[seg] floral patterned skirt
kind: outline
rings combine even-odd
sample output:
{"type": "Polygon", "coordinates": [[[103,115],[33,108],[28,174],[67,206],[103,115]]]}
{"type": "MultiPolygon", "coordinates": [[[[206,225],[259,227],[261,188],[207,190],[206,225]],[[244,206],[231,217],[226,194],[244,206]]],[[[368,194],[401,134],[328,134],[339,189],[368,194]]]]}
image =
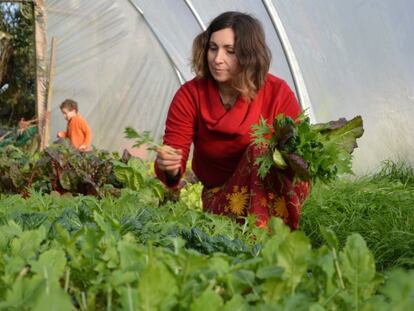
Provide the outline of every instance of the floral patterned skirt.
{"type": "Polygon", "coordinates": [[[257,174],[258,167],[255,163],[255,159],[261,154],[262,150],[253,145],[249,145],[243,157],[239,163],[236,170],[232,176],[223,186],[209,189],[204,188],[202,194],[203,209],[208,212],[219,214],[227,215],[240,221],[247,215],[252,213],[256,215],[256,224],[260,227],[265,227],[271,216],[281,217],[292,229],[297,229],[302,205],[309,193],[310,187],[309,183],[302,181],[297,181],[293,183],[292,175],[283,171],[277,171],[274,167],[263,180],[257,174]]]}

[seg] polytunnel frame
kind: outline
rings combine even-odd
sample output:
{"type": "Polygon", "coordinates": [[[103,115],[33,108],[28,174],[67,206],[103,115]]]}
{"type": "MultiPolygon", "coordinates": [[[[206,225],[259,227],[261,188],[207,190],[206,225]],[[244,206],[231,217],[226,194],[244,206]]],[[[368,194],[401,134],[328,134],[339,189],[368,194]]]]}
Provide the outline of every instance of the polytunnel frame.
{"type": "MultiPolygon", "coordinates": [[[[36,70],[36,91],[37,117],[39,121],[39,131],[42,141],[46,139],[45,134],[47,89],[47,74],[46,53],[47,49],[46,30],[46,14],[44,0],[10,0],[13,2],[33,2],[35,22],[36,70]]],[[[279,40],[289,68],[301,107],[306,111],[311,121],[314,122],[315,118],[310,99],[302,72],[282,21],[272,0],[261,0],[264,6],[279,40]]],[[[180,84],[184,84],[185,80],[181,72],[163,43],[159,37],[143,11],[138,5],[131,0],[128,0],[131,6],[140,14],[166,55],[176,74],[180,84]]],[[[190,0],[183,0],[204,32],[206,27],[196,9],[190,0]]]]}
{"type": "MultiPolygon", "coordinates": [[[[271,21],[281,45],[283,51],[289,68],[301,107],[306,110],[311,121],[316,121],[307,89],[298,61],[294,52],[286,31],[275,6],[271,0],[261,0],[271,21]]],[[[46,51],[46,36],[44,0],[21,0],[15,2],[23,2],[30,1],[34,4],[36,32],[35,36],[36,46],[36,54],[37,72],[37,96],[38,116],[39,120],[43,120],[46,106],[46,63],[45,59],[46,51]]],[[[130,4],[142,17],[166,55],[174,70],[181,85],[186,82],[181,72],[163,43],[159,37],[143,11],[138,5],[131,0],[127,0],[130,4]]],[[[204,32],[206,27],[197,11],[190,0],[183,0],[204,32]]],[[[40,133],[43,133],[44,122],[39,122],[40,133]]]]}
{"type": "Polygon", "coordinates": [[[272,23],[280,42],[288,64],[289,69],[291,73],[295,87],[296,88],[299,102],[303,110],[307,111],[307,115],[309,116],[311,123],[316,121],[314,113],[312,107],[308,91],[297,59],[282,21],[276,9],[276,8],[271,0],[262,0],[262,2],[272,22],[272,23]]]}
{"type": "Polygon", "coordinates": [[[179,69],[164,45],[158,36],[151,24],[147,19],[142,9],[135,3],[131,0],[127,0],[131,5],[142,17],[149,28],[151,32],[155,37],[157,41],[160,45],[166,55],[174,70],[180,83],[180,84],[184,84],[185,82],[183,75],[179,69]]]}
{"type": "MultiPolygon", "coordinates": [[[[261,0],[271,21],[282,48],[284,54],[292,77],[295,88],[297,92],[298,100],[303,110],[307,112],[311,122],[315,122],[316,120],[312,107],[309,95],[302,72],[286,31],[276,8],[271,0],[261,0]]],[[[201,18],[196,9],[190,0],[183,0],[204,32],[207,28],[201,18]]],[[[171,61],[168,51],[164,49],[170,59],[171,61]]],[[[157,38],[160,41],[156,35],[155,31],[154,34],[157,38]]]]}

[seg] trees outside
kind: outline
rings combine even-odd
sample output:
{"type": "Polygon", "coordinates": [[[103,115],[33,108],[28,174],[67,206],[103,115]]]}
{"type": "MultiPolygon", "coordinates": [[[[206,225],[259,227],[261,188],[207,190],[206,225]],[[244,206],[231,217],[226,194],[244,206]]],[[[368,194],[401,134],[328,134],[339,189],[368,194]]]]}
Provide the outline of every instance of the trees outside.
{"type": "Polygon", "coordinates": [[[36,89],[35,85],[36,77],[36,71],[33,2],[28,1],[26,2],[1,2],[0,5],[0,127],[5,127],[16,126],[20,118],[31,119],[35,117],[36,109],[36,89]]]}

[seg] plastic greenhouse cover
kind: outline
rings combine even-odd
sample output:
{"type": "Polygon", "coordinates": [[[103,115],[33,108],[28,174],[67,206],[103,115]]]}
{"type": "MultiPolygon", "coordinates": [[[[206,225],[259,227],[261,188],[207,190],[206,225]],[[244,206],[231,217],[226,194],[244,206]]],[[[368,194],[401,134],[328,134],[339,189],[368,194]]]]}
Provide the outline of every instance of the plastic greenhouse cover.
{"type": "Polygon", "coordinates": [[[410,161],[414,152],[413,124],[409,121],[413,114],[414,87],[413,48],[413,21],[409,16],[414,10],[414,2],[407,0],[388,1],[326,0],[303,1],[215,0],[102,0],[98,1],[76,0],[46,0],[48,43],[53,35],[57,41],[57,63],[53,94],[52,134],[67,126],[58,108],[64,98],[73,98],[79,102],[81,114],[89,121],[93,131],[93,145],[102,148],[120,151],[131,144],[122,137],[125,126],[132,126],[138,130],[150,130],[155,138],[161,139],[167,108],[179,84],[193,77],[189,67],[192,40],[212,18],[224,11],[235,10],[250,13],[262,21],[273,57],[271,72],[283,78],[295,89],[294,79],[274,25],[265,4],[270,3],[277,12],[303,76],[316,121],[324,122],[333,119],[362,115],[365,123],[365,133],[355,152],[354,168],[356,172],[373,168],[381,160],[389,158],[402,158],[410,161]]]}
{"type": "Polygon", "coordinates": [[[58,107],[65,98],[72,98],[78,101],[80,113],[86,118],[93,131],[93,144],[98,147],[110,150],[119,151],[131,145],[124,137],[123,131],[126,126],[132,126],[138,130],[150,130],[156,138],[161,138],[167,109],[174,92],[181,84],[164,50],[143,18],[128,1],[101,0],[97,1],[46,1],[46,8],[48,16],[48,37],[56,37],[57,43],[56,71],[51,120],[52,125],[51,134],[67,127],[58,107]]]}
{"type": "Polygon", "coordinates": [[[365,133],[358,143],[359,147],[354,152],[354,172],[366,172],[378,166],[379,162],[386,159],[404,160],[414,165],[414,121],[414,63],[411,58],[414,53],[414,28],[412,16],[414,12],[414,2],[409,0],[350,1],[330,0],[304,1],[296,0],[284,1],[273,1],[283,19],[289,37],[304,76],[314,112],[318,121],[323,122],[342,117],[351,118],[356,115],[362,115],[364,122],[365,133]]]}

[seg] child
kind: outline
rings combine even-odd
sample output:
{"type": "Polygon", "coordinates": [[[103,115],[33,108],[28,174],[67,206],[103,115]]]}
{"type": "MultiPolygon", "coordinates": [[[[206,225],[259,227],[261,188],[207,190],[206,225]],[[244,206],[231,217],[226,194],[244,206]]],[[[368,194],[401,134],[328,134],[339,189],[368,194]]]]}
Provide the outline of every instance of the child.
{"type": "Polygon", "coordinates": [[[65,120],[67,120],[67,131],[59,131],[57,135],[60,138],[68,138],[73,146],[77,149],[81,151],[86,151],[90,150],[91,138],[91,130],[84,118],[78,114],[78,106],[77,102],[71,99],[65,99],[60,106],[61,112],[63,113],[65,120]]]}

